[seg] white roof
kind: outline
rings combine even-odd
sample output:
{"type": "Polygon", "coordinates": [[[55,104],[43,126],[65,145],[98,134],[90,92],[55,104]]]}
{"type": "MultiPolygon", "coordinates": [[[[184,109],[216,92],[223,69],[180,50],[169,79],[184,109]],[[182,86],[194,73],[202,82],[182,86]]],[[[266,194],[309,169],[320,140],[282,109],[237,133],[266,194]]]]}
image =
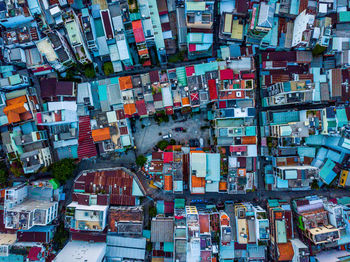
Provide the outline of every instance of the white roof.
{"type": "Polygon", "coordinates": [[[161,90],[162,94],[163,102],[164,107],[171,106],[173,106],[173,102],[171,90],[170,86],[166,86],[168,87],[163,87],[161,90]]]}
{"type": "Polygon", "coordinates": [[[118,49],[116,44],[112,44],[114,45],[109,45],[108,48],[109,48],[110,56],[112,62],[114,61],[118,61],[119,59],[119,54],[118,49]]]}
{"type": "Polygon", "coordinates": [[[117,48],[118,46],[120,60],[124,60],[129,59],[129,55],[127,47],[126,40],[124,39],[117,41],[117,48]]]}
{"type": "Polygon", "coordinates": [[[49,62],[53,62],[57,60],[58,58],[48,38],[43,38],[45,39],[42,39],[37,42],[36,41],[36,45],[40,53],[44,55],[48,61],[49,62]]]}
{"type": "Polygon", "coordinates": [[[294,25],[293,35],[292,42],[292,47],[296,46],[297,45],[301,42],[303,33],[306,29],[308,24],[313,24],[315,17],[315,16],[310,14],[306,14],[306,10],[303,11],[303,12],[299,14],[295,20],[294,25]]]}
{"type": "Polygon", "coordinates": [[[62,101],[60,102],[49,102],[48,105],[48,111],[52,111],[65,109],[67,110],[76,111],[77,109],[77,105],[75,101],[62,101]]]}
{"type": "Polygon", "coordinates": [[[122,31],[124,28],[123,22],[122,21],[122,17],[120,16],[115,16],[117,17],[113,17],[112,20],[113,26],[116,31],[122,31]]]}
{"type": "Polygon", "coordinates": [[[101,262],[103,259],[106,252],[106,243],[100,242],[92,243],[84,241],[71,241],[61,250],[55,258],[53,262],[64,262],[68,261],[73,262],[79,262],[83,261],[88,262],[101,262]]]}
{"type": "Polygon", "coordinates": [[[100,211],[104,211],[109,207],[106,205],[81,205],[74,201],[75,202],[71,202],[67,207],[73,207],[77,209],[77,210],[81,210],[100,211]]]}

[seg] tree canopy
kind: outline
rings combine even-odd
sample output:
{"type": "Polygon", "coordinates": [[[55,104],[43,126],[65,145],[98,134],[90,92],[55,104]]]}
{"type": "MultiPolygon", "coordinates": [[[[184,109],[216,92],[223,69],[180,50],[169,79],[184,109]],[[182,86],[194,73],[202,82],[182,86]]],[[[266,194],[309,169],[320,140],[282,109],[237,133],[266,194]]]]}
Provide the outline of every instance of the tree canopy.
{"type": "Polygon", "coordinates": [[[52,164],[50,168],[50,172],[51,171],[54,178],[58,180],[61,184],[65,183],[66,181],[72,177],[73,177],[73,173],[75,169],[76,166],[73,159],[67,158],[66,158],[52,164]]]}
{"type": "Polygon", "coordinates": [[[141,155],[137,156],[136,160],[136,164],[141,167],[144,166],[145,162],[146,164],[147,159],[144,155],[141,155]]]}
{"type": "Polygon", "coordinates": [[[103,70],[105,75],[107,76],[114,73],[114,69],[113,68],[112,62],[107,62],[103,64],[103,70]]]}

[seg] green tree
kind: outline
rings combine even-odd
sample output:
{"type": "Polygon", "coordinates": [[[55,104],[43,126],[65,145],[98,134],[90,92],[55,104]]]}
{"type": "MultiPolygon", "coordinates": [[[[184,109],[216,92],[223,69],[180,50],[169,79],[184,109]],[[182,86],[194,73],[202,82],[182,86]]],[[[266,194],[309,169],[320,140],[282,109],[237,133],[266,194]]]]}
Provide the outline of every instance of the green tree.
{"type": "Polygon", "coordinates": [[[176,145],[176,141],[173,139],[171,139],[169,143],[171,145],[176,145]]]}
{"type": "Polygon", "coordinates": [[[169,142],[165,140],[162,140],[158,142],[157,145],[158,148],[163,151],[169,144],[169,142]]]}
{"type": "Polygon", "coordinates": [[[312,51],[313,56],[317,56],[323,54],[327,48],[323,46],[321,46],[318,44],[316,44],[312,51]]]}
{"type": "Polygon", "coordinates": [[[146,164],[147,159],[144,155],[141,155],[137,156],[136,160],[136,164],[141,167],[144,166],[145,162],[146,164]]]}
{"type": "Polygon", "coordinates": [[[156,216],[157,215],[157,211],[156,207],[153,206],[149,208],[149,215],[151,218],[156,216]]]}
{"type": "Polygon", "coordinates": [[[318,190],[319,188],[318,181],[315,179],[314,179],[311,184],[311,189],[318,190]]]}
{"type": "Polygon", "coordinates": [[[89,64],[87,65],[86,65],[84,69],[84,73],[87,78],[94,78],[96,75],[93,65],[94,64],[89,64]]]}
{"type": "Polygon", "coordinates": [[[3,186],[9,185],[8,184],[9,180],[8,182],[9,175],[8,170],[5,163],[3,162],[1,162],[0,165],[0,185],[3,186]]]}
{"type": "Polygon", "coordinates": [[[66,158],[54,163],[50,166],[50,171],[51,171],[54,178],[58,180],[61,184],[63,184],[69,179],[72,177],[73,177],[73,173],[75,169],[76,166],[73,159],[69,158],[66,158]]]}
{"type": "Polygon", "coordinates": [[[114,73],[112,62],[107,62],[103,64],[103,70],[105,75],[107,76],[114,73]]]}
{"type": "Polygon", "coordinates": [[[62,249],[67,241],[69,236],[69,232],[64,228],[64,222],[60,223],[56,230],[56,231],[53,238],[53,242],[56,250],[58,250],[62,249]]]}

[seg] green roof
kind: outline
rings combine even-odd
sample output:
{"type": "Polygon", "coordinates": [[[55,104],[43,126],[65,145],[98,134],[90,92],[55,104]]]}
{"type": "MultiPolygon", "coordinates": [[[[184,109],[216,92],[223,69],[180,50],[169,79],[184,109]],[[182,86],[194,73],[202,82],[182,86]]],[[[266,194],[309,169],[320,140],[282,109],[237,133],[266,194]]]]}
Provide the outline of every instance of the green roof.
{"type": "Polygon", "coordinates": [[[349,205],[350,203],[350,197],[342,197],[337,199],[338,204],[349,205]]]}
{"type": "Polygon", "coordinates": [[[59,188],[60,184],[59,183],[56,179],[52,179],[48,181],[52,184],[53,188],[54,189],[55,189],[59,188]]]}
{"type": "Polygon", "coordinates": [[[174,202],[174,208],[185,208],[185,199],[175,199],[174,202]]]}
{"type": "Polygon", "coordinates": [[[185,67],[177,67],[176,70],[177,79],[179,83],[183,86],[187,86],[187,82],[186,71],[185,67]]]}
{"type": "Polygon", "coordinates": [[[338,16],[339,18],[339,22],[350,22],[350,11],[342,11],[344,12],[339,12],[338,16]]]}

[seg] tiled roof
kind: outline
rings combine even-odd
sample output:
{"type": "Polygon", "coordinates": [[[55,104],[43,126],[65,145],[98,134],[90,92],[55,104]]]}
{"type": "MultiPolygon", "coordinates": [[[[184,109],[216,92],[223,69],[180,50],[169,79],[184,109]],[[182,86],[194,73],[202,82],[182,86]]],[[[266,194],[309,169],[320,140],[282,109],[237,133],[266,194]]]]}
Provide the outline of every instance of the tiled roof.
{"type": "Polygon", "coordinates": [[[140,116],[147,115],[147,111],[144,99],[136,101],[137,114],[140,116]]]}
{"type": "Polygon", "coordinates": [[[282,243],[278,244],[279,255],[279,261],[291,261],[293,259],[294,253],[293,247],[291,242],[286,242],[288,243],[282,243]]]}
{"type": "Polygon", "coordinates": [[[92,137],[95,143],[96,142],[102,141],[110,139],[110,131],[109,127],[105,127],[107,128],[104,128],[92,130],[92,137]]]}
{"type": "Polygon", "coordinates": [[[110,205],[117,205],[130,206],[135,205],[135,198],[132,194],[133,180],[133,176],[120,169],[116,170],[106,170],[94,172],[87,173],[86,175],[82,174],[75,182],[74,189],[84,190],[84,193],[96,193],[102,190],[110,195],[110,205]]]}
{"type": "Polygon", "coordinates": [[[172,191],[173,187],[173,180],[171,175],[168,175],[164,176],[164,190],[167,191],[172,191]]]}
{"type": "Polygon", "coordinates": [[[27,97],[25,96],[21,96],[19,97],[7,100],[6,101],[7,106],[3,109],[3,112],[7,115],[8,121],[9,124],[14,123],[29,119],[33,118],[32,117],[28,110],[29,109],[27,103],[27,97]],[[29,115],[26,114],[28,111],[29,115]]]}
{"type": "Polygon", "coordinates": [[[138,21],[132,21],[132,26],[134,34],[136,44],[137,43],[144,42],[145,40],[144,32],[143,32],[141,20],[136,20],[138,21]]]}
{"type": "Polygon", "coordinates": [[[119,82],[120,90],[124,90],[131,89],[133,88],[131,76],[124,76],[119,78],[119,82]]]}
{"type": "Polygon", "coordinates": [[[133,103],[129,104],[124,104],[124,109],[125,115],[127,115],[129,117],[136,113],[136,105],[133,103]]]}

